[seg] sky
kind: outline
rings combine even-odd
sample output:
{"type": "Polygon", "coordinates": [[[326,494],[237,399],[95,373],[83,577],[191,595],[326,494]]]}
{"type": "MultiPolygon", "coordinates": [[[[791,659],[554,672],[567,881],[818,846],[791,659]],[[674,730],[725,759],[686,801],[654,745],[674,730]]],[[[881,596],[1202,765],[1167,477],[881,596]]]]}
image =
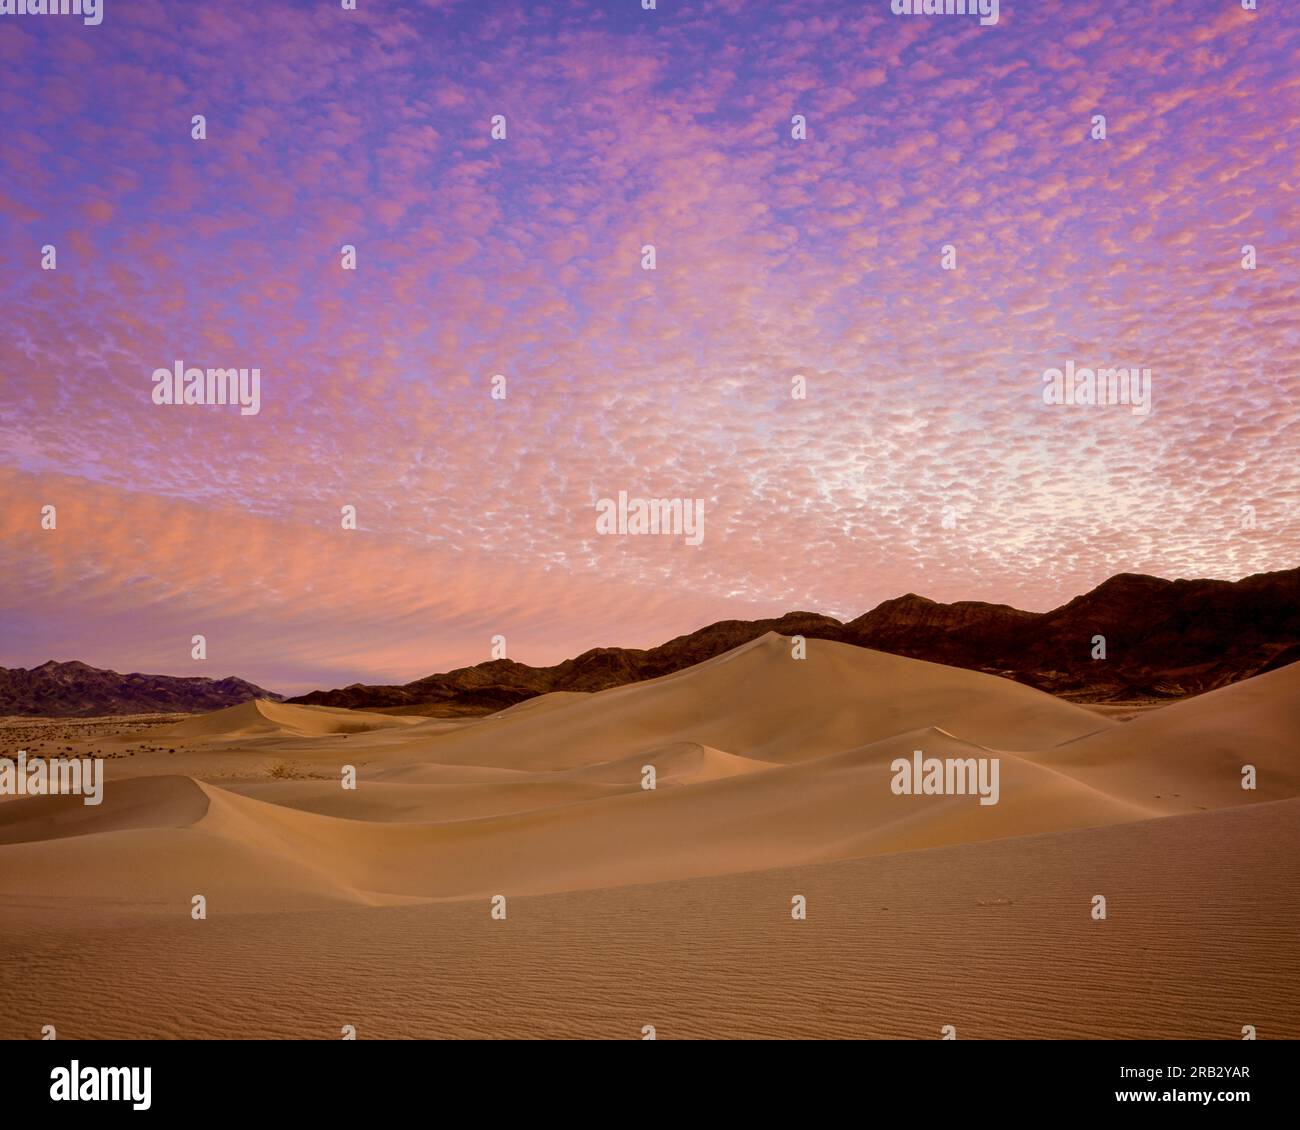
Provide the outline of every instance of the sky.
{"type": "Polygon", "coordinates": [[[1231,579],[1300,564],[1300,208],[1300,7],[1288,0],[1166,0],[1118,5],[1002,0],[996,25],[959,15],[893,15],[888,0],[681,0],[542,3],[360,0],[354,12],[328,0],[106,0],[98,27],[71,16],[0,17],[0,666],[78,659],[114,670],[246,678],[283,694],[359,682],[399,682],[488,659],[497,634],[517,661],[550,664],[594,646],[651,646],[714,621],[810,610],[850,618],[905,592],[1050,610],[1118,572],[1231,579]],[[154,403],[153,372],[175,365],[259,369],[260,407],[154,403]],[[703,499],[704,537],[596,533],[597,501],[628,497],[703,499]],[[1064,366],[1150,369],[1150,406],[1045,403],[1043,372],[1064,366]]]}

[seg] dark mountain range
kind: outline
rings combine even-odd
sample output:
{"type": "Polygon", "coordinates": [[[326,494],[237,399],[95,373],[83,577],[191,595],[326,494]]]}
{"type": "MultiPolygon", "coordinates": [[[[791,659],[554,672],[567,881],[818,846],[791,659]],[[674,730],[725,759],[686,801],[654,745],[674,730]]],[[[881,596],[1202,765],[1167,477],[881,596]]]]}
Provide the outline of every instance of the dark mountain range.
{"type": "Polygon", "coordinates": [[[719,622],[651,649],[598,648],[551,667],[534,667],[508,660],[495,660],[397,685],[355,685],[289,699],[296,703],[428,713],[475,713],[498,709],[549,691],[594,691],[663,675],[699,663],[770,631],[838,641],[1000,675],[1080,701],[1141,701],[1197,694],[1300,659],[1300,569],[1255,575],[1236,582],[1209,580],[1166,580],[1139,574],[1120,574],[1053,611],[1036,613],[980,602],[938,603],[911,593],[888,601],[847,624],[817,613],[791,612],[778,619],[719,622]],[[1093,659],[1095,636],[1105,637],[1105,659],[1093,659]]]}
{"type": "Polygon", "coordinates": [[[87,717],[100,715],[166,712],[204,712],[245,702],[256,697],[280,701],[281,697],[238,678],[175,677],[134,673],[128,675],[96,668],[78,661],[59,663],[52,660],[34,668],[0,668],[0,715],[40,715],[50,717],[87,717]]]}
{"type": "MultiPolygon", "coordinates": [[[[551,667],[534,667],[504,659],[437,674],[402,685],[354,685],[288,699],[296,703],[443,714],[489,713],[548,691],[595,691],[663,675],[697,664],[769,632],[832,640],[1000,675],[1079,701],[1143,701],[1192,695],[1300,660],[1300,569],[1255,575],[1239,581],[1169,580],[1123,573],[1052,611],[1036,613],[980,602],[938,603],[912,593],[890,600],[848,623],[817,613],[791,612],[777,619],[721,621],[650,649],[596,648],[551,667]],[[1105,638],[1105,659],[1092,659],[1096,635],[1105,638]]],[[[0,668],[0,714],[81,717],[114,714],[208,711],[258,698],[282,698],[244,680],[121,674],[81,664],[48,662],[30,670],[0,668]]]]}

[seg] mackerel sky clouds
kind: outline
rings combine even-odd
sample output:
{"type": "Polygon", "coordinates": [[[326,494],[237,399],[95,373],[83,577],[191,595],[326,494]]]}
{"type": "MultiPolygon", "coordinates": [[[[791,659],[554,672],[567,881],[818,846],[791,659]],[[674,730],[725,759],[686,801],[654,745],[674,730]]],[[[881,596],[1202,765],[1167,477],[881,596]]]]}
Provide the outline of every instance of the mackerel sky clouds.
{"type": "Polygon", "coordinates": [[[714,620],[806,609],[849,617],[904,591],[1049,609],[1120,571],[1229,578],[1300,564],[1300,303],[1300,9],[1279,0],[1175,0],[1109,5],[1003,0],[995,27],[964,17],[894,17],[887,1],[572,3],[406,2],[129,3],[106,0],[102,25],[39,17],[0,19],[0,301],[1,665],[74,658],[122,670],[242,676],[278,690],[408,678],[488,658],[491,635],[506,634],[511,658],[541,664],[602,644],[649,646],[714,620]],[[619,492],[706,500],[704,542],[595,535],[595,502],[619,492]],[[152,404],[150,374],[176,363],[261,369],[260,410],[152,404]],[[1043,404],[1042,372],[1067,364],[1151,368],[1152,410],[1043,404]],[[208,662],[188,659],[192,634],[207,635],[208,662]],[[41,530],[41,506],[57,505],[58,530],[41,530]],[[339,269],[343,244],[357,247],[357,271],[339,269]],[[340,529],[342,505],[356,506],[358,530],[340,529]],[[507,399],[490,398],[492,375],[507,376],[507,399]],[[43,246],[57,247],[57,271],[41,270],[43,246]],[[191,139],[192,115],[206,116],[207,140],[191,139]],[[644,244],[656,246],[656,271],[640,269],[644,244]],[[1258,269],[1242,270],[1243,245],[1257,247],[1258,269]],[[940,269],[943,245],[956,248],[957,270],[940,269]]]}

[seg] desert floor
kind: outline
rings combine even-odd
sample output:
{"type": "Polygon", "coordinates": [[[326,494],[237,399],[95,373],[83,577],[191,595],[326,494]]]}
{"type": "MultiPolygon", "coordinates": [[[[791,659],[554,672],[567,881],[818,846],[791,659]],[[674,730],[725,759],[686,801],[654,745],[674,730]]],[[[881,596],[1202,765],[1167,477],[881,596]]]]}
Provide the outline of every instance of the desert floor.
{"type": "Polygon", "coordinates": [[[338,1037],[347,1024],[361,1037],[639,1037],[651,1025],[659,1038],[856,1036],[937,1039],[947,1024],[961,1037],[1239,1037],[1248,1024],[1264,1039],[1300,1035],[1300,664],[1122,720],[999,678],[823,641],[795,660],[789,641],[772,634],[684,672],[596,694],[551,694],[486,718],[448,720],[258,703],[187,718],[5,723],[1,753],[107,756],[103,805],[86,807],[78,796],[5,798],[0,814],[0,1037],[37,1039],[48,1024],[62,1037],[338,1037]],[[931,758],[997,758],[1000,800],[985,807],[973,796],[895,796],[890,762],[919,750],[931,758]],[[1257,789],[1242,789],[1242,766],[1255,766],[1257,789]],[[206,899],[206,919],[190,916],[194,895],[206,899]],[[806,899],[806,920],[791,917],[794,896],[806,899]],[[357,788],[343,788],[344,766],[356,768],[357,788]],[[1092,918],[1096,895],[1106,897],[1106,919],[1092,918]],[[642,788],[644,767],[654,766],[656,789],[642,788]],[[505,896],[505,918],[492,916],[493,896],[505,896]]]}

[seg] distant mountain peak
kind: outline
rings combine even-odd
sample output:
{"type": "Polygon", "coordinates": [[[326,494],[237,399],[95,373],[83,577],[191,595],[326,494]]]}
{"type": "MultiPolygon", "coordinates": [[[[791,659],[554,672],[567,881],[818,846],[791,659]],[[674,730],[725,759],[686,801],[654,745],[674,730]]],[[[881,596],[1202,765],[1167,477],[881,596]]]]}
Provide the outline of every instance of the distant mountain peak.
{"type": "Polygon", "coordinates": [[[115,671],[97,668],[78,660],[62,662],[49,660],[35,668],[0,668],[0,714],[75,717],[120,714],[211,711],[255,699],[282,700],[280,696],[231,675],[217,680],[206,676],[181,677],[132,673],[123,675],[115,671]]]}
{"type": "MultiPolygon", "coordinates": [[[[674,673],[769,634],[832,640],[1009,677],[1052,692],[1081,699],[1118,701],[1197,694],[1300,659],[1300,569],[1254,575],[1235,582],[1216,580],[1169,580],[1138,573],[1120,573],[1047,613],[1036,613],[979,601],[941,603],[912,592],[887,600],[848,623],[820,613],[793,610],[776,619],[719,621],[650,649],[597,647],[550,667],[536,667],[500,658],[390,687],[361,684],[299,696],[289,702],[372,709],[389,708],[469,713],[494,711],[551,691],[596,691],[674,673]],[[1106,659],[1092,659],[1096,636],[1106,638],[1106,659]]],[[[123,713],[207,711],[256,699],[282,701],[281,697],[236,677],[122,675],[77,661],[50,660],[31,670],[0,668],[0,713],[70,716],[123,713]]]]}
{"type": "Polygon", "coordinates": [[[912,592],[885,601],[848,624],[819,613],[790,612],[777,619],[720,621],[647,650],[600,646],[549,668],[499,660],[425,677],[407,685],[311,692],[290,702],[363,708],[498,709],[549,691],[594,691],[656,677],[699,663],[769,633],[833,640],[995,674],[1076,698],[1127,700],[1193,694],[1245,678],[1300,653],[1300,573],[1300,569],[1252,576],[1235,583],[1215,580],[1172,581],[1137,573],[1121,573],[1048,613],[1038,613],[976,600],[944,604],[912,592]],[[1107,660],[1093,660],[1093,638],[1106,636],[1107,660]]]}

